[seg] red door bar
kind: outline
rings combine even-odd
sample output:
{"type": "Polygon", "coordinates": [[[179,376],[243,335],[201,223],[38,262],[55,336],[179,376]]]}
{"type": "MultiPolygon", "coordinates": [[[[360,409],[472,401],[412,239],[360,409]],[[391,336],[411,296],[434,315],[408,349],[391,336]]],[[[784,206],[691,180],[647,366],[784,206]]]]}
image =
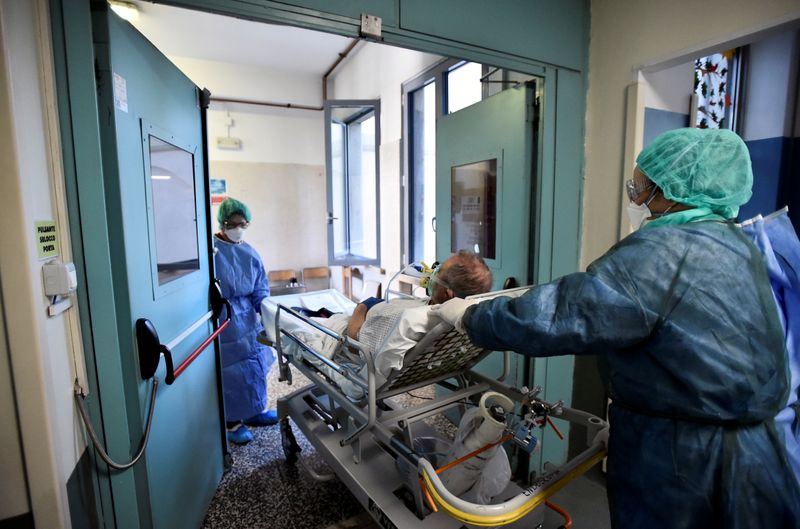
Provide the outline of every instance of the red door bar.
{"type": "Polygon", "coordinates": [[[177,379],[181,374],[203,351],[230,323],[230,318],[228,318],[203,342],[174,370],[174,378],[177,379]]]}

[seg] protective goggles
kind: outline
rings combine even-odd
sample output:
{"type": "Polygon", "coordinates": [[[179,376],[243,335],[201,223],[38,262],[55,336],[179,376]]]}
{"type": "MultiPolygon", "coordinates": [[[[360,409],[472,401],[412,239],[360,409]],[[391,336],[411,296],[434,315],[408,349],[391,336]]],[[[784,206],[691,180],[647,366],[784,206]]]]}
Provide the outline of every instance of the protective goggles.
{"type": "Polygon", "coordinates": [[[625,187],[630,201],[632,202],[643,192],[655,187],[655,184],[647,178],[632,178],[625,181],[625,187]]]}
{"type": "Polygon", "coordinates": [[[233,229],[240,228],[247,229],[249,226],[249,222],[246,221],[236,222],[225,221],[223,224],[224,228],[229,229],[233,229]]]}

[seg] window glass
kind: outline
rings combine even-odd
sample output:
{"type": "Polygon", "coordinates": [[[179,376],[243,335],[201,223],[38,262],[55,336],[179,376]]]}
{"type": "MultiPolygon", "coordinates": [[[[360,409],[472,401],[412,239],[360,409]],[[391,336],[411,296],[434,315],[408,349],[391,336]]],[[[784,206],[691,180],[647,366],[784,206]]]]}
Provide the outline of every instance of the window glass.
{"type": "Polygon", "coordinates": [[[435,82],[432,82],[410,94],[410,124],[411,148],[410,159],[411,183],[409,208],[411,213],[410,236],[412,242],[411,261],[421,261],[431,264],[435,261],[435,232],[433,226],[435,214],[436,192],[435,156],[436,92],[435,82]]]}
{"type": "Polygon", "coordinates": [[[375,121],[374,114],[370,113],[363,118],[348,125],[349,191],[349,225],[350,253],[369,259],[377,259],[376,206],[375,121]]]}
{"type": "Polygon", "coordinates": [[[347,216],[346,207],[346,194],[345,165],[346,161],[345,124],[338,122],[331,122],[331,148],[332,208],[330,222],[333,226],[334,234],[334,255],[340,257],[347,254],[346,220],[347,216]]]}
{"type": "Polygon", "coordinates": [[[340,101],[330,100],[325,103],[327,125],[330,129],[326,146],[329,164],[326,170],[330,192],[328,196],[329,214],[329,265],[358,265],[378,263],[380,244],[380,229],[378,189],[379,101],[340,101]]]}
{"type": "Polygon", "coordinates": [[[462,65],[448,72],[447,77],[447,112],[452,113],[478,102],[482,100],[482,85],[481,81],[482,73],[482,65],[478,63],[473,63],[469,62],[462,65]]]}
{"type": "Polygon", "coordinates": [[[455,253],[460,249],[468,249],[488,259],[496,259],[497,162],[497,158],[451,168],[451,251],[455,253]]]}
{"type": "Polygon", "coordinates": [[[731,128],[731,120],[733,107],[732,103],[734,94],[731,71],[734,61],[734,49],[722,53],[718,53],[704,57],[695,60],[695,76],[694,89],[697,99],[697,114],[695,118],[695,125],[699,128],[731,128]]]}
{"type": "Polygon", "coordinates": [[[149,139],[150,161],[150,175],[152,194],[158,284],[162,285],[200,269],[197,234],[194,163],[193,154],[150,135],[149,139]]]}

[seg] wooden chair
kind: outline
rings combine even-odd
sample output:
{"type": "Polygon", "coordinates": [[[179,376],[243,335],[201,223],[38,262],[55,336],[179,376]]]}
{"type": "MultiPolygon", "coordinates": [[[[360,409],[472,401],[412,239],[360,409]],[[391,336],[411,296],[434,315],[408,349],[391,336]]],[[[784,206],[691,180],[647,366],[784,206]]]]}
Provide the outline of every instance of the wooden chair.
{"type": "Polygon", "coordinates": [[[345,266],[343,269],[343,276],[344,294],[354,301],[358,302],[369,297],[382,297],[382,281],[386,274],[386,270],[382,268],[372,266],[356,267],[351,267],[345,266]]]}
{"type": "Polygon", "coordinates": [[[298,283],[300,282],[300,278],[296,270],[274,270],[268,272],[268,280],[270,287],[288,287],[293,281],[298,283]]]}
{"type": "Polygon", "coordinates": [[[330,284],[331,274],[330,269],[326,266],[321,266],[319,267],[315,267],[303,268],[302,273],[303,284],[306,288],[307,291],[323,290],[330,288],[330,284]]]}

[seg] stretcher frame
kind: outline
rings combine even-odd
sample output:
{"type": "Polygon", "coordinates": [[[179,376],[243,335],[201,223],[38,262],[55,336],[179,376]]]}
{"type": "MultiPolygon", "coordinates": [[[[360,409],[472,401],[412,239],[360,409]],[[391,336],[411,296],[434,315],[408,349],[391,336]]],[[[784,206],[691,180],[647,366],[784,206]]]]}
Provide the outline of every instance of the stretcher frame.
{"type": "Polygon", "coordinates": [[[291,364],[312,383],[280,399],[277,403],[283,449],[288,463],[296,463],[300,451],[289,421],[293,421],[335,474],[319,474],[300,457],[300,462],[315,479],[325,481],[337,476],[379,524],[386,528],[438,528],[443,529],[482,526],[541,527],[545,500],[606,456],[609,423],[591,414],[563,406],[554,406],[537,398],[534,393],[513,388],[503,382],[510,372],[510,352],[503,352],[503,371],[495,380],[471,369],[491,352],[476,346],[446,323],[439,323],[405,355],[403,370],[392,370],[384,383],[377,387],[373,352],[356,340],[339,334],[283,305],[278,305],[274,323],[279,374],[279,381],[292,383],[291,364]],[[489,390],[503,394],[522,406],[558,410],[553,416],[587,427],[587,448],[571,460],[539,477],[527,488],[517,488],[514,496],[500,504],[484,505],[466,502],[450,493],[439,478],[431,462],[413,450],[415,435],[430,432],[422,420],[457,407],[489,390]],[[345,351],[357,351],[367,367],[367,378],[362,378],[354,368],[326,357],[307,344],[295,333],[297,325],[282,326],[281,313],[339,342],[332,358],[345,351]],[[329,368],[364,389],[364,398],[357,401],[346,396],[323,370],[300,355],[284,352],[282,336],[329,368]],[[410,407],[395,407],[390,397],[435,383],[448,387],[452,392],[410,407]],[[399,459],[419,474],[419,486],[412,485],[396,470],[399,459]],[[447,379],[457,379],[457,385],[450,384],[447,379]]]}

